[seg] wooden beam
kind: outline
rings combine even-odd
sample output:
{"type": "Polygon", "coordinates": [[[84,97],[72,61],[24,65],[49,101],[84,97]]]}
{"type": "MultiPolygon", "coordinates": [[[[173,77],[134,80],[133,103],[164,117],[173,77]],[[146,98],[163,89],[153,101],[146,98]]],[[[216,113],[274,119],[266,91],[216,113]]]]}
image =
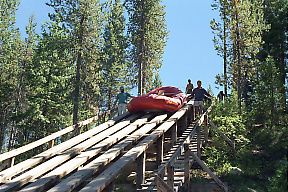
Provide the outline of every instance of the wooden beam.
{"type": "Polygon", "coordinates": [[[216,131],[224,138],[228,145],[234,149],[235,147],[234,143],[223,133],[219,130],[217,126],[210,120],[208,120],[209,124],[214,128],[215,128],[216,131]]]}
{"type": "Polygon", "coordinates": [[[210,170],[198,156],[193,153],[195,152],[190,151],[190,155],[192,156],[194,160],[196,160],[199,165],[207,172],[218,185],[221,189],[222,188],[224,192],[228,192],[228,190],[227,186],[223,183],[222,182],[214,173],[210,170]]]}
{"type": "Polygon", "coordinates": [[[171,128],[171,142],[172,146],[176,143],[177,139],[177,123],[175,123],[171,128]]]}
{"type": "Polygon", "coordinates": [[[169,163],[167,167],[167,185],[172,189],[174,189],[174,166],[169,163]]]}
{"type": "Polygon", "coordinates": [[[161,165],[162,161],[163,161],[164,151],[164,134],[162,135],[158,138],[156,142],[157,144],[156,160],[156,162],[157,166],[161,165]]]}
{"type": "Polygon", "coordinates": [[[184,146],[184,191],[189,191],[190,175],[190,161],[189,163],[190,156],[189,143],[185,143],[184,146]]]}
{"type": "Polygon", "coordinates": [[[206,113],[204,116],[204,141],[205,147],[207,145],[208,141],[208,136],[209,132],[208,127],[208,116],[206,113]]]}
{"type": "Polygon", "coordinates": [[[201,127],[199,126],[196,127],[197,137],[197,154],[200,159],[201,157],[201,135],[200,131],[201,127]]]}
{"type": "Polygon", "coordinates": [[[157,191],[164,192],[174,192],[174,189],[173,189],[164,182],[162,178],[157,175],[156,175],[157,191]]]}
{"type": "Polygon", "coordinates": [[[145,150],[137,159],[137,170],[136,174],[137,172],[136,181],[136,187],[137,189],[141,189],[141,185],[144,183],[145,177],[145,165],[146,155],[145,150]]]}

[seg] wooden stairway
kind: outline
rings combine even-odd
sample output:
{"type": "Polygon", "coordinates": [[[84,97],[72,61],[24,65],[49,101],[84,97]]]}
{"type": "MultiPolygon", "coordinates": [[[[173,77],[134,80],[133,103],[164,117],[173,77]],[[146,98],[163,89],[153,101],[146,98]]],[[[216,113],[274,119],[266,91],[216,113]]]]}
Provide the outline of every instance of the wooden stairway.
{"type": "MultiPolygon", "coordinates": [[[[166,164],[179,148],[183,146],[183,143],[192,132],[195,131],[195,132],[192,138],[190,138],[190,142],[189,147],[191,151],[196,153],[197,151],[197,134],[195,130],[195,123],[191,123],[187,128],[180,137],[178,137],[176,142],[173,146],[168,152],[164,154],[164,158],[163,161],[157,170],[154,171],[154,175],[152,175],[152,177],[144,179],[146,183],[142,184],[142,188],[137,190],[138,191],[146,192],[151,191],[157,191],[157,185],[155,181],[155,176],[162,167],[166,164]]],[[[184,183],[185,174],[184,176],[184,150],[181,150],[181,154],[176,160],[173,164],[174,176],[174,191],[180,191],[180,189],[183,185],[184,183]]],[[[204,132],[200,130],[200,146],[204,140],[204,132]]],[[[189,167],[191,168],[193,163],[195,163],[191,155],[189,158],[189,167]]],[[[167,172],[165,172],[165,175],[163,180],[167,183],[167,172]]]]}

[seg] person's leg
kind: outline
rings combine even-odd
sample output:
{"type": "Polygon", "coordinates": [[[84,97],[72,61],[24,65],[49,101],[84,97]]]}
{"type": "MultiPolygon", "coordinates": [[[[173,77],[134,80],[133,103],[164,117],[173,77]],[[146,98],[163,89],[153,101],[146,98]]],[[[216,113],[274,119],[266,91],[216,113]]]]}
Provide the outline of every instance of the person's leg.
{"type": "Polygon", "coordinates": [[[118,115],[119,117],[122,113],[121,105],[119,103],[118,105],[118,115]]]}
{"type": "Polygon", "coordinates": [[[119,110],[119,115],[121,115],[125,113],[126,111],[127,104],[123,103],[120,103],[118,108],[119,110]]]}
{"type": "Polygon", "coordinates": [[[195,118],[197,118],[199,112],[198,108],[199,110],[199,102],[198,101],[194,101],[194,108],[195,114],[195,118]]]}
{"type": "Polygon", "coordinates": [[[124,112],[123,107],[123,103],[121,103],[118,105],[118,109],[119,115],[122,115],[124,112]]]}

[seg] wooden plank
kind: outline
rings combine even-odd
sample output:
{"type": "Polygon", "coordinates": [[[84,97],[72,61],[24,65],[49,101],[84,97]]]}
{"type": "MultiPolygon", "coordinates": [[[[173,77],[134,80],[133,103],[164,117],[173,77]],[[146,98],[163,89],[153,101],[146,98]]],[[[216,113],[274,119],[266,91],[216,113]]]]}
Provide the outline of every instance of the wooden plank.
{"type": "Polygon", "coordinates": [[[172,164],[170,162],[167,167],[167,184],[172,190],[174,187],[174,166],[170,165],[172,164]]]}
{"type": "Polygon", "coordinates": [[[130,150],[125,154],[116,162],[103,172],[95,179],[92,181],[81,190],[82,192],[87,191],[100,191],[104,189],[120,172],[124,167],[132,162],[138,157],[164,133],[180,118],[186,113],[187,109],[185,106],[175,113],[166,121],[148,136],[144,139],[136,146],[130,150]]]}
{"type": "Polygon", "coordinates": [[[171,128],[171,144],[174,145],[176,143],[177,139],[177,123],[175,123],[171,128]]]}
{"type": "Polygon", "coordinates": [[[11,177],[20,173],[42,162],[47,159],[52,157],[72,147],[72,146],[77,144],[91,137],[97,133],[102,131],[113,125],[116,122],[113,120],[111,120],[94,128],[69,140],[66,141],[48,150],[41,153],[14,166],[1,172],[0,173],[0,182],[3,183],[8,182],[11,177]]]}
{"type": "MultiPolygon", "coordinates": [[[[56,132],[48,136],[31,143],[24,146],[10,151],[2,154],[0,156],[0,162],[7,159],[14,157],[18,155],[26,152],[30,150],[46,143],[58,137],[68,133],[74,130],[76,126],[81,127],[90,123],[98,119],[98,116],[95,116],[91,118],[68,127],[62,130],[56,132]]],[[[116,121],[116,119],[113,120],[116,121]]]]}
{"type": "Polygon", "coordinates": [[[17,190],[22,186],[30,181],[31,181],[50,170],[54,168],[58,165],[71,158],[76,156],[76,155],[81,153],[81,152],[94,144],[98,142],[107,136],[111,135],[112,133],[117,131],[121,128],[129,124],[132,119],[136,118],[136,116],[131,116],[133,117],[130,117],[126,120],[124,120],[119,123],[83,142],[67,151],[65,151],[53,158],[47,161],[25,173],[1,186],[1,190],[8,191],[13,190],[17,190]]]}
{"type": "Polygon", "coordinates": [[[184,176],[185,174],[184,179],[184,191],[188,191],[189,190],[190,176],[190,163],[189,158],[190,160],[189,147],[189,143],[185,143],[184,146],[184,176]]]}
{"type": "Polygon", "coordinates": [[[223,133],[219,130],[217,126],[210,120],[208,120],[209,124],[214,128],[215,128],[216,131],[223,137],[230,147],[235,148],[235,146],[233,142],[223,133]]]}
{"type": "Polygon", "coordinates": [[[198,156],[194,154],[195,153],[190,151],[190,155],[194,156],[193,157],[202,168],[207,172],[218,185],[219,187],[223,189],[223,191],[228,192],[228,190],[227,186],[223,183],[222,182],[214,173],[210,170],[198,156]]]}
{"type": "Polygon", "coordinates": [[[204,139],[205,147],[207,145],[208,141],[208,136],[209,132],[208,127],[208,116],[206,113],[204,116],[204,139]]]}
{"type": "Polygon", "coordinates": [[[197,154],[200,159],[201,157],[201,142],[200,144],[201,141],[201,137],[200,139],[201,134],[200,131],[201,127],[199,126],[196,127],[197,137],[197,154]]]}
{"type": "Polygon", "coordinates": [[[136,187],[137,189],[141,189],[141,184],[143,184],[145,179],[145,166],[146,154],[144,151],[137,159],[137,170],[136,174],[137,172],[136,181],[136,187]]]}
{"type": "Polygon", "coordinates": [[[157,190],[157,191],[164,192],[174,192],[173,188],[172,188],[165,183],[157,174],[156,176],[157,190]]]}
{"type": "Polygon", "coordinates": [[[154,118],[148,123],[136,131],[130,136],[129,136],[124,140],[110,149],[102,155],[91,162],[84,167],[80,170],[69,177],[51,189],[50,188],[49,192],[61,190],[62,191],[70,191],[72,190],[79,185],[96,172],[98,171],[100,166],[103,166],[107,164],[120,154],[125,148],[126,147],[132,143],[138,140],[144,135],[164,120],[167,116],[167,114],[163,114],[165,115],[160,115],[154,118]]]}
{"type": "Polygon", "coordinates": [[[110,146],[119,140],[123,138],[128,134],[134,131],[138,127],[142,125],[148,121],[148,118],[152,115],[146,115],[141,118],[137,120],[125,128],[103,140],[98,144],[97,144],[91,148],[89,150],[82,153],[76,157],[57,168],[46,175],[42,177],[35,182],[34,182],[23,189],[21,191],[25,192],[32,191],[37,191],[38,189],[42,189],[42,188],[46,190],[48,188],[45,186],[50,186],[64,176],[68,174],[80,166],[87,161],[87,160],[96,155],[105,147],[110,146]]]}
{"type": "Polygon", "coordinates": [[[156,142],[157,144],[156,160],[156,162],[157,166],[161,165],[162,160],[163,162],[164,148],[164,135],[163,135],[159,137],[156,142]]]}

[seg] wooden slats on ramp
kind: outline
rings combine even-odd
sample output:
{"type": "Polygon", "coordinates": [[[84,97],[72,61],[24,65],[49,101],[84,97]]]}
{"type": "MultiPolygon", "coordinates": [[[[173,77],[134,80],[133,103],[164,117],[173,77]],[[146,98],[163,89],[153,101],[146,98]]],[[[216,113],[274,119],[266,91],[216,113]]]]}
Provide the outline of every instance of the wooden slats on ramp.
{"type": "MultiPolygon", "coordinates": [[[[186,190],[189,179],[189,170],[191,166],[195,161],[195,155],[200,156],[200,150],[202,141],[207,140],[208,130],[207,124],[208,120],[207,114],[211,108],[197,121],[191,121],[194,117],[192,103],[189,102],[174,114],[164,113],[140,113],[132,115],[128,113],[117,117],[89,130],[16,165],[0,172],[0,191],[20,191],[24,192],[41,191],[47,191],[52,192],[61,191],[80,191],[84,192],[97,191],[101,191],[110,184],[115,178],[119,174],[126,170],[132,170],[137,172],[137,191],[156,191],[162,188],[166,191],[179,191],[184,186],[186,190]],[[149,170],[154,170],[154,174],[148,178],[144,178],[147,165],[149,170]],[[146,153],[151,157],[150,161],[146,165],[146,153]],[[200,126],[204,121],[204,131],[200,131],[200,126]],[[133,161],[137,163],[137,167],[132,166],[133,161]]],[[[0,159],[7,161],[7,158],[14,158],[14,153],[21,154],[20,150],[3,155],[0,155],[0,159]]],[[[49,141],[56,135],[65,133],[74,130],[70,128],[46,138],[40,142],[49,141]]],[[[217,184],[223,188],[221,181],[216,178],[217,184]]],[[[210,120],[210,124],[216,129],[215,125],[210,120]]],[[[24,145],[23,152],[27,151],[24,145]]],[[[27,147],[31,148],[32,144],[27,147]]],[[[35,142],[38,146],[39,142],[35,142]]]]}
{"type": "Polygon", "coordinates": [[[97,177],[82,189],[81,192],[96,191],[100,191],[104,189],[120,172],[122,170],[128,165],[131,163],[138,157],[150,146],[161,136],[172,126],[176,123],[176,121],[182,117],[186,112],[188,109],[188,107],[184,107],[178,111],[174,114],[148,136],[145,138],[137,145],[131,149],[126,153],[117,161],[113,164],[97,177]]]}
{"type": "Polygon", "coordinates": [[[55,191],[68,191],[76,187],[90,177],[97,171],[98,171],[100,167],[105,165],[111,161],[118,155],[129,145],[141,138],[143,135],[147,133],[152,129],[159,123],[160,123],[167,117],[166,113],[165,115],[160,115],[152,119],[149,123],[145,125],[129,136],[124,140],[91,162],[85,166],[83,168],[60,183],[53,188],[49,190],[50,192],[55,191]]]}

